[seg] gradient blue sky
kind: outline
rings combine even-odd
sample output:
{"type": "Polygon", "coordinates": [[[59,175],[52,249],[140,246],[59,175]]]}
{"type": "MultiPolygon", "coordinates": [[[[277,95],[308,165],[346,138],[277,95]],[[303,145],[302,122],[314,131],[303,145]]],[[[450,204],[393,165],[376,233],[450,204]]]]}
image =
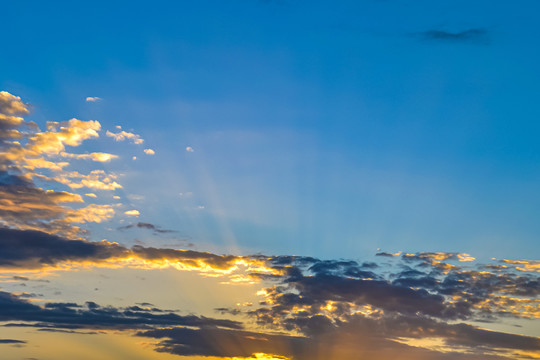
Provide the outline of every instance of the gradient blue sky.
{"type": "MultiPolygon", "coordinates": [[[[3,30],[0,64],[0,87],[34,105],[29,121],[98,120],[106,130],[118,125],[141,135],[156,154],[151,157],[142,155],[142,148],[115,147],[115,142],[85,143],[81,150],[105,149],[120,155],[122,160],[103,165],[123,174],[124,196],[141,214],[138,219],[179,231],[184,238],[203,249],[225,249],[241,253],[256,252],[356,258],[377,251],[456,251],[472,253],[477,257],[539,258],[540,156],[539,130],[540,30],[538,1],[407,1],[403,0],[325,1],[249,0],[203,1],[166,2],[66,1],[19,1],[2,4],[3,30]],[[87,96],[101,97],[101,102],[84,102],[87,96]]],[[[112,238],[113,232],[100,225],[91,228],[92,239],[112,238]]],[[[145,239],[147,245],[159,242],[164,239],[145,239]]],[[[123,243],[135,241],[127,232],[123,243]]],[[[107,228],[115,230],[120,224],[112,223],[107,228]]]]}

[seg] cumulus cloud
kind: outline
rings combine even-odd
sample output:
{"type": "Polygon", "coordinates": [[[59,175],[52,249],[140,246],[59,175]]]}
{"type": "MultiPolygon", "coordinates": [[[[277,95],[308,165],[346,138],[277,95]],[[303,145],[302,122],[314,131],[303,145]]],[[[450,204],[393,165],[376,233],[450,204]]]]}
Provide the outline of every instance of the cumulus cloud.
{"type": "Polygon", "coordinates": [[[6,91],[0,91],[0,113],[8,115],[25,115],[29,114],[29,105],[23,102],[20,97],[13,95],[6,91]]]}
{"type": "Polygon", "coordinates": [[[140,212],[137,210],[127,210],[129,211],[125,211],[124,214],[127,215],[132,216],[136,216],[140,215],[140,212]]]}
{"type": "Polygon", "coordinates": [[[32,181],[20,176],[12,175],[4,171],[0,171],[0,224],[21,229],[27,229],[42,230],[54,233],[72,234],[78,230],[72,226],[71,222],[100,221],[110,218],[115,213],[110,205],[91,205],[78,209],[73,209],[63,205],[67,203],[82,203],[83,200],[80,195],[64,191],[44,190],[34,185],[32,181]]]}
{"type": "Polygon", "coordinates": [[[114,154],[95,152],[87,154],[72,154],[67,151],[67,147],[77,147],[87,140],[98,138],[101,125],[96,120],[84,121],[75,118],[60,122],[50,121],[45,124],[46,130],[42,131],[34,122],[26,122],[21,116],[29,114],[29,106],[18,97],[5,92],[0,92],[0,225],[23,229],[32,229],[67,235],[73,235],[79,232],[80,228],[72,224],[92,221],[99,222],[110,218],[115,214],[111,205],[91,205],[75,209],[65,204],[84,203],[80,195],[67,191],[47,190],[38,186],[36,182],[64,184],[70,189],[80,189],[84,187],[103,190],[113,190],[122,187],[116,180],[116,175],[100,170],[93,170],[86,174],[70,169],[69,159],[79,159],[106,162],[116,158],[114,154]]]}
{"type": "Polygon", "coordinates": [[[86,97],[85,101],[88,102],[97,102],[103,100],[99,97],[86,97]]]}
{"type": "Polygon", "coordinates": [[[152,149],[144,149],[144,153],[148,155],[154,155],[155,153],[156,152],[152,149]]]}
{"type": "Polygon", "coordinates": [[[191,146],[187,146],[185,150],[188,152],[194,152],[194,150],[191,146]]]}

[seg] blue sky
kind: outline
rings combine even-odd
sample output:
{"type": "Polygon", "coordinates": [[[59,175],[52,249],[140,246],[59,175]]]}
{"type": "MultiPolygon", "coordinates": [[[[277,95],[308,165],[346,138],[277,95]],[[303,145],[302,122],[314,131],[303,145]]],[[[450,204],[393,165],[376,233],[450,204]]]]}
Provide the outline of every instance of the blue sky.
{"type": "MultiPolygon", "coordinates": [[[[128,149],[120,163],[106,165],[125,172],[125,193],[144,197],[140,219],[180,231],[195,243],[247,252],[293,253],[320,256],[356,257],[376,249],[485,252],[486,257],[538,255],[539,159],[537,90],[540,53],[535,43],[540,31],[535,17],[537,2],[477,1],[340,1],[337,5],[322,1],[231,1],[130,3],[116,2],[13,2],[4,6],[6,30],[0,62],[2,88],[36,105],[30,118],[38,122],[74,118],[99,120],[105,129],[120,125],[141,135],[157,155],[131,163],[128,149]],[[85,103],[86,96],[99,96],[102,102],[85,103]],[[190,200],[177,194],[191,193],[190,200]]],[[[96,228],[95,238],[112,236],[96,228]]]]}
{"type": "Polygon", "coordinates": [[[167,1],[19,1],[2,4],[2,42],[0,53],[0,360],[344,360],[540,360],[540,221],[540,142],[539,1],[479,1],[362,0],[356,1],[235,0],[167,1]]]}

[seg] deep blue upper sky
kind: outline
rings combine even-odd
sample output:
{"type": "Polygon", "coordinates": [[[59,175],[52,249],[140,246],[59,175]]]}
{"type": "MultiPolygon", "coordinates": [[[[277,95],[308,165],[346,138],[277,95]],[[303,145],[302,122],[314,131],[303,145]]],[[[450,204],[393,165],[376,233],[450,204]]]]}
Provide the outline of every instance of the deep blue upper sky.
{"type": "Polygon", "coordinates": [[[128,165],[132,154],[124,153],[124,161],[110,165],[125,173],[125,190],[142,213],[139,219],[177,229],[194,241],[256,251],[327,256],[359,257],[378,248],[390,251],[463,251],[490,257],[538,258],[540,190],[539,94],[540,32],[539,1],[411,1],[399,0],[321,1],[222,0],[133,2],[21,1],[3,4],[3,31],[0,61],[0,87],[34,104],[33,120],[96,119],[108,130],[119,124],[140,134],[157,155],[128,165]],[[85,103],[87,95],[103,98],[99,103],[85,103]],[[195,148],[193,154],[185,151],[186,145],[195,148]]]}

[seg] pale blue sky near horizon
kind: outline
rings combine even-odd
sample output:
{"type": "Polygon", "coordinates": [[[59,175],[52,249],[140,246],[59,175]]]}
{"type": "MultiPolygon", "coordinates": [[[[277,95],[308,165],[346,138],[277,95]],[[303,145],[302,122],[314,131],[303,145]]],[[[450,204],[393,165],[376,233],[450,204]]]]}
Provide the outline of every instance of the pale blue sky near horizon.
{"type": "MultiPolygon", "coordinates": [[[[536,19],[540,4],[535,1],[436,1],[373,0],[328,2],[231,0],[227,1],[132,2],[128,8],[121,2],[54,2],[22,1],[5,4],[4,34],[0,60],[0,86],[34,105],[31,119],[39,123],[77,118],[100,121],[105,132],[119,125],[141,135],[157,155],[144,157],[139,148],[126,149],[104,139],[86,142],[78,151],[104,149],[122,157],[104,165],[122,174],[123,196],[142,213],[137,219],[179,231],[178,235],[203,247],[238,248],[240,252],[291,253],[324,257],[360,257],[379,248],[389,251],[466,251],[477,257],[539,258],[540,202],[539,46],[540,24],[536,19]],[[84,102],[87,96],[101,97],[101,102],[84,102]]],[[[103,224],[91,225],[93,239],[133,241],[129,232],[117,233],[114,219],[104,231],[103,224]]],[[[157,237],[143,240],[149,244],[167,241],[157,237]]]]}

